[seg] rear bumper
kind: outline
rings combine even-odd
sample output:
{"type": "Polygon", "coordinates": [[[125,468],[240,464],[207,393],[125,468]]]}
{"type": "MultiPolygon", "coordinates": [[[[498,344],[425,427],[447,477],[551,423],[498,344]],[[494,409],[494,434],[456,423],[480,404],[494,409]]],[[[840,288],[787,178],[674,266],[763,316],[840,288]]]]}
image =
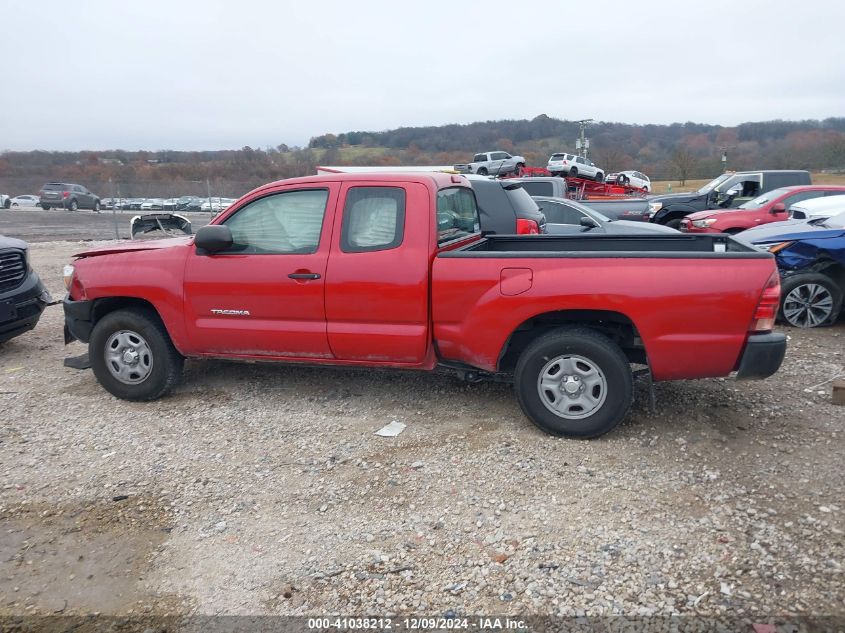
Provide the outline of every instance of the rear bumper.
{"type": "Polygon", "coordinates": [[[85,344],[89,341],[91,332],[93,327],[93,302],[89,301],[74,301],[66,296],[63,301],[63,308],[65,316],[64,337],[65,345],[77,339],[85,344]]]}
{"type": "Polygon", "coordinates": [[[51,303],[52,299],[37,274],[31,271],[21,286],[8,292],[0,293],[0,302],[12,305],[12,317],[0,323],[0,342],[4,342],[35,328],[45,307],[51,303]]]}
{"type": "Polygon", "coordinates": [[[749,336],[740,360],[737,372],[737,379],[764,379],[774,374],[780,367],[784,358],[786,350],[786,335],[782,333],[769,333],[767,334],[753,334],[749,336]]]}

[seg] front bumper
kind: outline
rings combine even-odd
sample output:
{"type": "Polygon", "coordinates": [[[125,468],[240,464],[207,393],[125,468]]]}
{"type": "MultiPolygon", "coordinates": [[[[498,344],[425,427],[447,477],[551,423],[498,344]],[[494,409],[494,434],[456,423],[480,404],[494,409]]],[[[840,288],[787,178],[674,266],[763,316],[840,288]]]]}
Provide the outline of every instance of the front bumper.
{"type": "Polygon", "coordinates": [[[67,296],[63,299],[63,308],[65,316],[64,337],[65,345],[77,339],[85,344],[89,341],[91,332],[93,328],[93,302],[89,301],[74,301],[67,296]]]}
{"type": "Polygon", "coordinates": [[[753,334],[749,336],[740,360],[737,372],[737,379],[762,379],[767,378],[774,374],[780,367],[784,358],[786,350],[786,335],[782,333],[770,333],[766,334],[753,334]]]}
{"type": "Polygon", "coordinates": [[[0,294],[0,302],[12,306],[12,317],[0,322],[0,342],[4,342],[35,328],[45,307],[52,302],[52,298],[35,272],[32,270],[21,285],[16,288],[0,294]]]}

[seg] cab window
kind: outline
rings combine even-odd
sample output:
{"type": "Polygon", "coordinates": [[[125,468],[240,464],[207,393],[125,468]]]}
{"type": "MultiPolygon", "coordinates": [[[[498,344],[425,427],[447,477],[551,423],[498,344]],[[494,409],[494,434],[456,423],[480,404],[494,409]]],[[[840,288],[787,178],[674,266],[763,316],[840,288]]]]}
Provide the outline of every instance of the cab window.
{"type": "Polygon", "coordinates": [[[472,191],[464,187],[454,187],[440,190],[437,195],[437,225],[438,245],[449,241],[467,236],[480,231],[479,218],[475,197],[472,191]]]}
{"type": "Polygon", "coordinates": [[[355,187],[349,189],[346,197],[341,234],[341,250],[345,252],[365,252],[386,250],[398,247],[402,242],[404,232],[405,214],[405,190],[397,187],[355,187]]]}
{"type": "Polygon", "coordinates": [[[329,191],[325,189],[291,191],[270,195],[252,202],[238,211],[223,223],[232,231],[233,246],[225,252],[243,254],[300,254],[315,253],[318,247],[329,191]]]}

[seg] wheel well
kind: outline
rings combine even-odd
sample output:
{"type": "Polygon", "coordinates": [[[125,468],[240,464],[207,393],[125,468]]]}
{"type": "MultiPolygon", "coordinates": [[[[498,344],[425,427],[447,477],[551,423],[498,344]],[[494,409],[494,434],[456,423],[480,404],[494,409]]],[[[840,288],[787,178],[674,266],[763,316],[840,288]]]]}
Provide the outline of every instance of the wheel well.
{"type": "Polygon", "coordinates": [[[670,221],[683,218],[689,215],[690,211],[671,211],[665,215],[660,217],[658,223],[664,225],[670,221]]]}
{"type": "Polygon", "coordinates": [[[498,371],[507,373],[513,371],[520,354],[535,338],[563,325],[578,325],[592,329],[606,336],[617,343],[631,363],[647,364],[646,350],[635,324],[625,315],[619,312],[598,310],[564,310],[544,313],[533,317],[520,324],[508,338],[499,356],[498,371]]]}
{"type": "Polygon", "coordinates": [[[117,310],[131,308],[141,308],[146,309],[154,313],[160,320],[161,318],[153,304],[146,300],[134,297],[108,297],[95,300],[92,313],[92,325],[108,314],[117,310]]]}
{"type": "Polygon", "coordinates": [[[834,280],[842,291],[845,292],[845,266],[826,256],[823,256],[816,267],[814,267],[814,271],[827,275],[834,280]]]}

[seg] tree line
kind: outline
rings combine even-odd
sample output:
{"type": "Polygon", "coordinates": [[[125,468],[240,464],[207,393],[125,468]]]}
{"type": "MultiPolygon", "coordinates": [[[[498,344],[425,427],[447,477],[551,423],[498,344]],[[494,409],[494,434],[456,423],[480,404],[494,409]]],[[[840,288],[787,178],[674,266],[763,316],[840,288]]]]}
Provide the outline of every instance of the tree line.
{"type": "MultiPolygon", "coordinates": [[[[498,149],[525,156],[528,164],[543,166],[552,152],[573,151],[579,131],[578,123],[540,115],[530,120],[509,120],[398,129],[378,132],[356,131],[313,137],[305,148],[281,144],[274,147],[211,151],[134,151],[118,150],[67,152],[37,151],[0,153],[0,193],[35,193],[45,181],[56,180],[82,183],[103,196],[118,194],[133,197],[191,194],[201,195],[211,188],[213,195],[237,196],[268,181],[316,173],[316,165],[448,165],[469,160],[474,152],[498,149]]],[[[845,167],[845,117],[820,120],[751,122],[732,127],[687,122],[668,125],[637,125],[599,121],[586,129],[591,142],[590,157],[607,171],[638,169],[656,180],[667,180],[710,177],[722,172],[724,152],[729,169],[769,168],[838,169],[845,167]]]]}

